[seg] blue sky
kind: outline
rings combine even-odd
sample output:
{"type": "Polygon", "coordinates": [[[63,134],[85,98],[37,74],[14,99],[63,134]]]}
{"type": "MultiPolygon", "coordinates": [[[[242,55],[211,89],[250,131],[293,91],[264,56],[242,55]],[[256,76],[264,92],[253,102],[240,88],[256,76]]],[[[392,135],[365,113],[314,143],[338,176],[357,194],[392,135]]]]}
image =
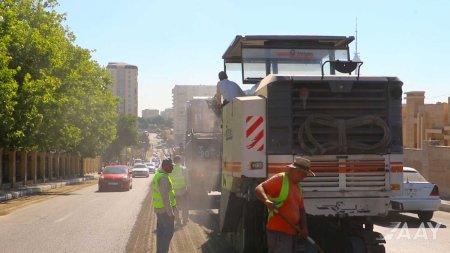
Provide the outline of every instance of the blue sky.
{"type": "MultiPolygon", "coordinates": [[[[77,37],[76,43],[81,47],[93,50],[93,59],[103,66],[110,62],[125,62],[139,67],[139,116],[143,109],[152,108],[161,110],[172,106],[171,90],[176,85],[215,85],[217,81],[217,74],[223,67],[222,55],[236,35],[288,34],[293,35],[331,35],[350,36],[355,35],[355,22],[358,17],[358,50],[364,64],[361,69],[361,74],[398,76],[404,83],[403,91],[425,91],[426,103],[447,102],[450,95],[450,43],[450,0],[437,0],[427,1],[421,0],[333,1],[329,0],[315,1],[289,0],[224,0],[220,1],[208,0],[175,1],[157,0],[59,0],[58,12],[67,14],[66,24],[77,37]]],[[[351,48],[352,56],[354,51],[354,42],[351,48]]]]}

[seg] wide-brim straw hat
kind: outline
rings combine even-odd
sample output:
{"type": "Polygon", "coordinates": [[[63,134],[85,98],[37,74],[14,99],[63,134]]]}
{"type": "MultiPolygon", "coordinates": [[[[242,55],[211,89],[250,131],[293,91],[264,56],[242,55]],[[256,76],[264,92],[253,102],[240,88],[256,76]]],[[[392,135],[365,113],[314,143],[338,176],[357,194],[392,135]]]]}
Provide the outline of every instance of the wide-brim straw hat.
{"type": "Polygon", "coordinates": [[[310,160],[307,159],[302,157],[295,157],[294,162],[291,164],[287,165],[287,167],[304,170],[307,174],[309,176],[315,176],[314,172],[310,169],[311,164],[310,160]]]}

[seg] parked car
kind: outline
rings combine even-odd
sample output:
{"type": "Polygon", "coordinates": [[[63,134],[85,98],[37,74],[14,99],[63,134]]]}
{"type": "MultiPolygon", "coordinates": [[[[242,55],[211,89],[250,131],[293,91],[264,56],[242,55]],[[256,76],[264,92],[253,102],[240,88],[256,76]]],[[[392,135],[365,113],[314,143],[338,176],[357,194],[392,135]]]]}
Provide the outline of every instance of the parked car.
{"type": "Polygon", "coordinates": [[[149,172],[149,173],[154,174],[156,171],[156,167],[154,163],[146,163],[147,168],[148,166],[149,172]]]}
{"type": "Polygon", "coordinates": [[[147,164],[139,163],[137,164],[135,164],[132,169],[132,173],[133,177],[149,177],[149,168],[145,165],[147,164]]]}
{"type": "Polygon", "coordinates": [[[402,195],[391,198],[391,211],[398,212],[405,212],[416,213],[421,221],[429,221],[432,219],[434,211],[438,211],[441,203],[438,186],[427,181],[416,169],[409,167],[404,167],[403,176],[404,177],[402,195]]]}
{"type": "Polygon", "coordinates": [[[117,188],[121,189],[126,190],[132,189],[132,178],[130,170],[127,165],[111,165],[103,168],[103,169],[100,175],[98,183],[99,191],[102,191],[108,188],[117,188]]]}

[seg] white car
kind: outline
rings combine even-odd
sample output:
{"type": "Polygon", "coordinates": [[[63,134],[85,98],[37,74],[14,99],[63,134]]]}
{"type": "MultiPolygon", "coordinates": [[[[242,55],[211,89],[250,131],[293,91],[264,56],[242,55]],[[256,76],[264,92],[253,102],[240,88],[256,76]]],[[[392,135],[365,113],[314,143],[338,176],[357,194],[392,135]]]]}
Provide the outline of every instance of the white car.
{"type": "Polygon", "coordinates": [[[139,163],[136,164],[135,163],[132,169],[132,173],[133,177],[137,177],[141,176],[145,177],[149,177],[150,171],[149,173],[149,169],[145,164],[139,163]]]}
{"type": "Polygon", "coordinates": [[[156,172],[156,167],[154,163],[146,163],[146,165],[149,169],[149,171],[152,175],[153,174],[156,172]]]}
{"type": "Polygon", "coordinates": [[[416,169],[409,167],[404,167],[403,176],[404,181],[403,184],[403,188],[401,196],[392,197],[390,205],[391,211],[398,212],[405,212],[416,213],[421,221],[430,221],[433,216],[434,211],[438,211],[441,203],[438,186],[427,181],[416,169]]]}
{"type": "Polygon", "coordinates": [[[155,167],[158,167],[160,163],[160,159],[157,157],[153,157],[151,162],[154,163],[155,167]]]}

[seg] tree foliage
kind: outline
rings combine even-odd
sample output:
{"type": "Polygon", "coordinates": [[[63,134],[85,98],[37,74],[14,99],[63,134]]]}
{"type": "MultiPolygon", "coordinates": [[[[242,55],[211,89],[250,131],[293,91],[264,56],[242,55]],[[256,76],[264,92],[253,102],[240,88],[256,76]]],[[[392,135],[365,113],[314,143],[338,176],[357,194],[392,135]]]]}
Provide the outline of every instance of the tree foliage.
{"type": "Polygon", "coordinates": [[[118,119],[117,126],[117,133],[116,138],[109,146],[103,158],[106,161],[119,160],[120,153],[126,148],[138,144],[137,125],[137,120],[135,116],[127,115],[120,115],[118,119]]]}
{"type": "Polygon", "coordinates": [[[142,130],[156,128],[163,129],[168,128],[172,128],[173,123],[171,118],[165,118],[161,116],[155,116],[157,117],[147,118],[138,118],[138,128],[142,130]]]}
{"type": "Polygon", "coordinates": [[[109,88],[111,82],[109,72],[91,59],[91,52],[74,44],[75,37],[69,29],[63,26],[65,15],[56,12],[55,8],[58,4],[56,0],[2,0],[0,4],[0,16],[4,17],[0,25],[0,111],[0,146],[21,150],[56,151],[78,153],[84,156],[93,156],[100,155],[116,137],[117,109],[118,100],[113,96],[109,88]]]}

